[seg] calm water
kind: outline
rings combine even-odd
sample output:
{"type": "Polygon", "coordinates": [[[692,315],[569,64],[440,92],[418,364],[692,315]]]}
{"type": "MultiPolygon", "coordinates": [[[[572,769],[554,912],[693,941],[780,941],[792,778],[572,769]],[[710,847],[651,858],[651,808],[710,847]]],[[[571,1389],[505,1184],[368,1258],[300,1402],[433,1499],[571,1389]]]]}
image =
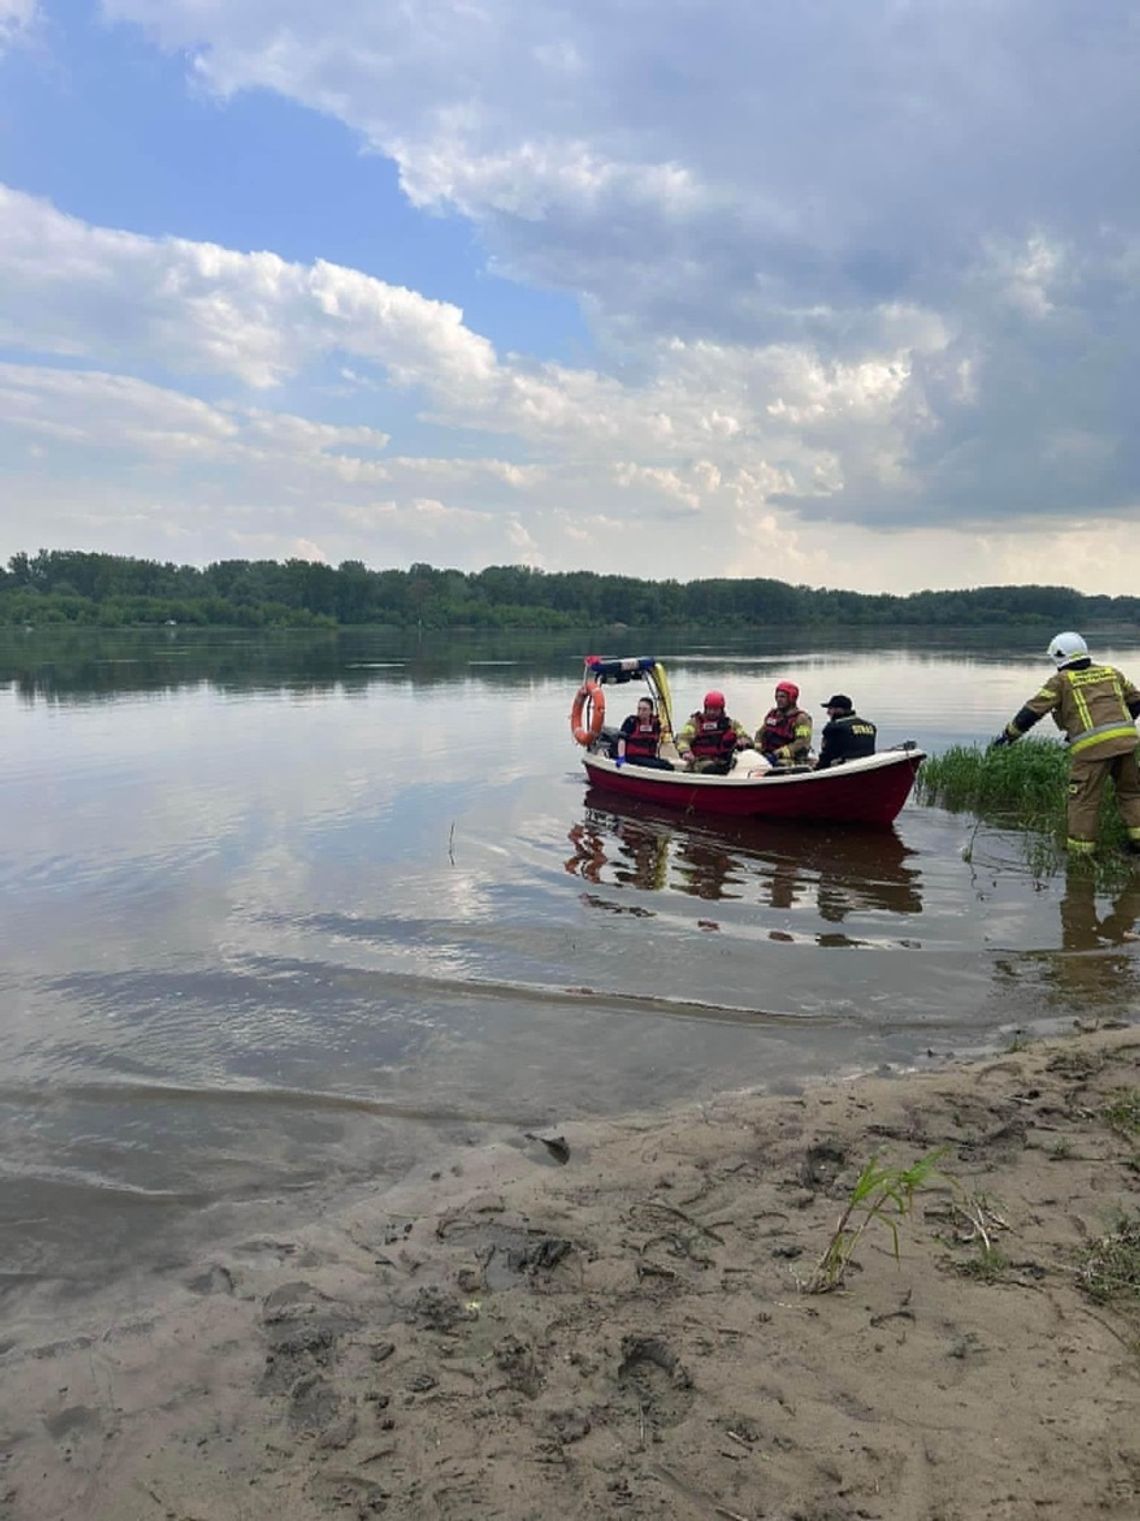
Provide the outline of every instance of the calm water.
{"type": "MultiPolygon", "coordinates": [[[[914,1062],[1000,1040],[1011,1031],[1136,1009],[1140,887],[1098,898],[1087,881],[1033,881],[1014,838],[985,829],[964,861],[973,821],[910,803],[890,834],[699,825],[662,814],[623,812],[587,790],[566,720],[583,642],[489,639],[403,646],[376,635],[280,637],[169,634],[2,637],[0,644],[3,840],[0,850],[0,1293],[44,1304],[128,1264],[176,1265],[202,1240],[273,1224],[368,1177],[394,1174],[446,1144],[743,1085],[785,1086],[824,1071],[914,1062]]],[[[836,646],[781,634],[719,648],[663,637],[680,713],[713,681],[727,689],[731,711],[754,726],[778,677],[795,676],[813,710],[835,688],[852,693],[887,745],[911,737],[930,750],[991,735],[1041,678],[1040,635],[1003,650],[984,637],[884,650],[882,634],[836,646]]],[[[1140,645],[1099,651],[1140,672],[1140,645]]]]}

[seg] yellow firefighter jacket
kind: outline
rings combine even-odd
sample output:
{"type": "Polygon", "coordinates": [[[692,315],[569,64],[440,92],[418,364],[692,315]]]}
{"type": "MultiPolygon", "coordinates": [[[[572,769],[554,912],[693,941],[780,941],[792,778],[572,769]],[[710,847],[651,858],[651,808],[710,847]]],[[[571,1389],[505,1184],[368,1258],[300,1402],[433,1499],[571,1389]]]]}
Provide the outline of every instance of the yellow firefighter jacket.
{"type": "Polygon", "coordinates": [[[1018,738],[1046,714],[1051,714],[1055,723],[1067,736],[1071,754],[1106,759],[1126,753],[1137,746],[1138,734],[1133,720],[1140,712],[1140,690],[1112,666],[1083,662],[1055,673],[1018,713],[1005,730],[1011,740],[1018,738]]]}

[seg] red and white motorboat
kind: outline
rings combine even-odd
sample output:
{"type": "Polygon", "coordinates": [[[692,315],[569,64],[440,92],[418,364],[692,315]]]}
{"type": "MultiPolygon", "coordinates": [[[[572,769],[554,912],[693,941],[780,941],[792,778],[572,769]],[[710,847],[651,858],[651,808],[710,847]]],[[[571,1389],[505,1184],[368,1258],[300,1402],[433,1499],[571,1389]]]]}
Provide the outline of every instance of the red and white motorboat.
{"type": "Polygon", "coordinates": [[[571,733],[585,748],[583,763],[592,786],[626,798],[698,814],[782,820],[822,821],[884,827],[892,824],[908,797],[925,754],[912,742],[863,758],[849,760],[820,771],[805,767],[759,771],[741,766],[726,775],[702,774],[685,769],[674,747],[671,695],[663,665],[651,657],[616,659],[588,656],[585,662],[585,678],[576,696],[571,716],[571,733]],[[659,755],[675,769],[653,769],[630,762],[619,764],[610,754],[616,735],[604,727],[604,686],[640,678],[650,687],[662,718],[663,736],[659,755]]]}
{"type": "Polygon", "coordinates": [[[600,753],[586,753],[584,763],[591,785],[626,797],[695,813],[784,820],[812,820],[880,826],[891,826],[906,801],[925,753],[915,747],[905,747],[846,762],[824,770],[770,771],[758,777],[732,773],[726,776],[702,775],[680,769],[672,771],[649,769],[629,763],[619,767],[616,761],[600,753]]]}

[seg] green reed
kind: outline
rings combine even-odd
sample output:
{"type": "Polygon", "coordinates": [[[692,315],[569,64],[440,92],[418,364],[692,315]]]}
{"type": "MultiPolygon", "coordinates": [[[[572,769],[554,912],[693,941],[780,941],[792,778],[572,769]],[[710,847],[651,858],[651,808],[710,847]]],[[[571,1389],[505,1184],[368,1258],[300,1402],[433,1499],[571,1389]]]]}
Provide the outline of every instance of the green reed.
{"type": "MultiPolygon", "coordinates": [[[[1033,740],[991,751],[977,746],[955,746],[925,761],[916,781],[919,800],[955,811],[969,811],[985,822],[1025,831],[1028,862],[1035,871],[1053,870],[1064,857],[1069,758],[1064,747],[1058,742],[1033,740]]],[[[1120,848],[1126,839],[1109,782],[1098,822],[1098,848],[1106,853],[1120,848]]]]}

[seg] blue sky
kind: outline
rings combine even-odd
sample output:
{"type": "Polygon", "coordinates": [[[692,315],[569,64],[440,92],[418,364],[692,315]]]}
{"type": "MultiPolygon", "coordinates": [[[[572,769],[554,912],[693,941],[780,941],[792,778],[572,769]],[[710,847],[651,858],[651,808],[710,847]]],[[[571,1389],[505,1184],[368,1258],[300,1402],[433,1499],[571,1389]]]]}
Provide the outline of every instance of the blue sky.
{"type": "Polygon", "coordinates": [[[247,554],[409,563],[631,566],[654,575],[767,574],[810,583],[890,589],[1034,580],[1129,591],[1140,460],[1134,421],[1140,350],[1140,155],[1135,154],[1140,23],[1127,0],[909,0],[608,4],[595,0],[414,0],[388,7],[338,0],[0,0],[0,555],[48,544],[195,560],[247,554]]]}

